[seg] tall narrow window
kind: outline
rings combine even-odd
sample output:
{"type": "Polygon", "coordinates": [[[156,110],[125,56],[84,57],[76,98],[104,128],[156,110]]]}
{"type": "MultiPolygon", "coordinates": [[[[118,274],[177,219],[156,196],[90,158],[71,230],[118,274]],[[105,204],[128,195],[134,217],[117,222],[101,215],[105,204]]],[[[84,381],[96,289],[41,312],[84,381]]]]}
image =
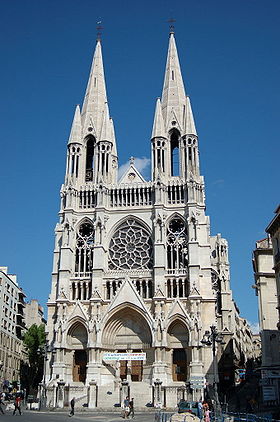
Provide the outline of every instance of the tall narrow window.
{"type": "Polygon", "coordinates": [[[174,130],[171,135],[170,141],[171,145],[171,175],[174,176],[179,176],[179,134],[178,132],[174,130]]]}
{"type": "Polygon", "coordinates": [[[80,276],[89,276],[92,271],[93,256],[94,236],[94,232],[93,225],[89,222],[85,222],[80,225],[77,235],[76,240],[76,246],[75,269],[75,275],[79,277],[80,276]]]}
{"type": "Polygon", "coordinates": [[[188,239],[187,232],[184,221],[177,217],[171,220],[168,226],[167,231],[167,266],[170,273],[186,273],[188,268],[188,239]]]}
{"type": "Polygon", "coordinates": [[[94,140],[93,136],[89,136],[87,140],[86,147],[86,181],[92,181],[93,179],[93,168],[94,148],[94,140]]]}

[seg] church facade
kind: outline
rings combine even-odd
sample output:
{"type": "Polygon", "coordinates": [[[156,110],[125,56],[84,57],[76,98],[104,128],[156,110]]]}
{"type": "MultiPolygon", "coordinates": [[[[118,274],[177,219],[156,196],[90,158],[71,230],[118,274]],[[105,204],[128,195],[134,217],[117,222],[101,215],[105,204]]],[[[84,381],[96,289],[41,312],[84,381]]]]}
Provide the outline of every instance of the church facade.
{"type": "Polygon", "coordinates": [[[82,109],[76,108],[68,144],[65,180],[61,190],[61,204],[58,223],[55,229],[55,243],[51,292],[48,303],[48,349],[45,378],[47,405],[62,407],[74,396],[79,406],[85,404],[90,407],[111,408],[126,396],[137,397],[137,405],[175,406],[180,398],[203,394],[203,386],[187,390],[186,383],[193,380],[213,382],[213,359],[211,347],[202,347],[201,339],[212,324],[227,338],[232,332],[234,308],[230,287],[227,242],[219,235],[210,237],[210,222],[205,213],[205,188],[199,165],[198,137],[192,112],[190,98],[186,95],[174,36],[172,31],[170,36],[162,96],[156,103],[151,139],[151,181],[146,181],[131,161],[128,170],[118,180],[118,155],[113,123],[109,111],[102,58],[101,41],[97,41],[88,83],[82,109]],[[107,353],[127,353],[144,357],[140,360],[119,359],[106,361],[107,353]]]}

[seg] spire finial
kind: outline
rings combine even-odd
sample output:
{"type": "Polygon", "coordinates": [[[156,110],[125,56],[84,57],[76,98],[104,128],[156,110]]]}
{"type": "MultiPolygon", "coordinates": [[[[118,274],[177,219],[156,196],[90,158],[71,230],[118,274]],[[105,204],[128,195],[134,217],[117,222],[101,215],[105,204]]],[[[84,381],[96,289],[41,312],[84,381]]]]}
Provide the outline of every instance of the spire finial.
{"type": "Polygon", "coordinates": [[[169,24],[170,32],[168,33],[173,34],[174,34],[175,30],[174,22],[175,24],[176,20],[171,17],[168,21],[168,22],[170,25],[169,24]]]}
{"type": "Polygon", "coordinates": [[[102,22],[100,18],[99,21],[96,22],[97,26],[96,25],[97,35],[97,41],[101,41],[102,30],[103,28],[101,25],[102,22]]]}
{"type": "Polygon", "coordinates": [[[130,159],[130,165],[134,165],[135,157],[131,156],[130,159]]]}

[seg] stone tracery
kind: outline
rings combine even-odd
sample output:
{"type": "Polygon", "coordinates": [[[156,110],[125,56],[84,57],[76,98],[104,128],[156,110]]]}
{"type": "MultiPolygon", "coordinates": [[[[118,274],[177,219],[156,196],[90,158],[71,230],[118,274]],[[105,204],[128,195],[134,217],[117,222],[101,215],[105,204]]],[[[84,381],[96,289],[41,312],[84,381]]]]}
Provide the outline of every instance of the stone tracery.
{"type": "Polygon", "coordinates": [[[114,234],[111,240],[109,250],[109,268],[112,270],[148,269],[152,267],[152,243],[150,235],[144,227],[133,218],[130,218],[121,224],[114,234]]]}

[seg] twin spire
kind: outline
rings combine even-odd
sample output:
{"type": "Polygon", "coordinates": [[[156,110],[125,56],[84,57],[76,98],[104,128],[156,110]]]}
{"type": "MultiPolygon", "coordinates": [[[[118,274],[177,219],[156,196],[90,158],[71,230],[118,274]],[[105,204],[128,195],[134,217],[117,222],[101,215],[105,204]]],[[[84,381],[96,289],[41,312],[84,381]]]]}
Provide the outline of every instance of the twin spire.
{"type": "Polygon", "coordinates": [[[181,70],[177,50],[173,31],[170,32],[169,44],[163,88],[162,95],[162,99],[157,99],[154,121],[152,133],[152,138],[157,137],[162,137],[167,138],[168,131],[174,127],[178,129],[182,136],[187,134],[197,136],[194,120],[189,97],[186,96],[181,70]]]}
{"type": "MultiPolygon", "coordinates": [[[[117,153],[113,122],[109,114],[101,46],[100,40],[97,41],[83,105],[81,113],[78,105],[76,109],[69,139],[69,143],[77,143],[81,144],[83,139],[88,134],[94,135],[97,141],[108,141],[112,143],[112,152],[116,157],[117,153]]],[[[168,133],[173,127],[177,128],[182,136],[187,135],[197,135],[191,105],[189,97],[186,96],[177,50],[173,31],[170,35],[166,67],[162,94],[162,98],[157,100],[152,133],[152,138],[159,137],[168,138],[168,133]]]]}
{"type": "Polygon", "coordinates": [[[76,108],[71,131],[68,143],[82,143],[82,140],[89,134],[93,135],[97,141],[108,141],[112,143],[112,152],[116,154],[116,146],[113,121],[110,117],[107,99],[102,53],[101,44],[100,40],[97,40],[88,82],[81,112],[79,105],[76,108]]]}

